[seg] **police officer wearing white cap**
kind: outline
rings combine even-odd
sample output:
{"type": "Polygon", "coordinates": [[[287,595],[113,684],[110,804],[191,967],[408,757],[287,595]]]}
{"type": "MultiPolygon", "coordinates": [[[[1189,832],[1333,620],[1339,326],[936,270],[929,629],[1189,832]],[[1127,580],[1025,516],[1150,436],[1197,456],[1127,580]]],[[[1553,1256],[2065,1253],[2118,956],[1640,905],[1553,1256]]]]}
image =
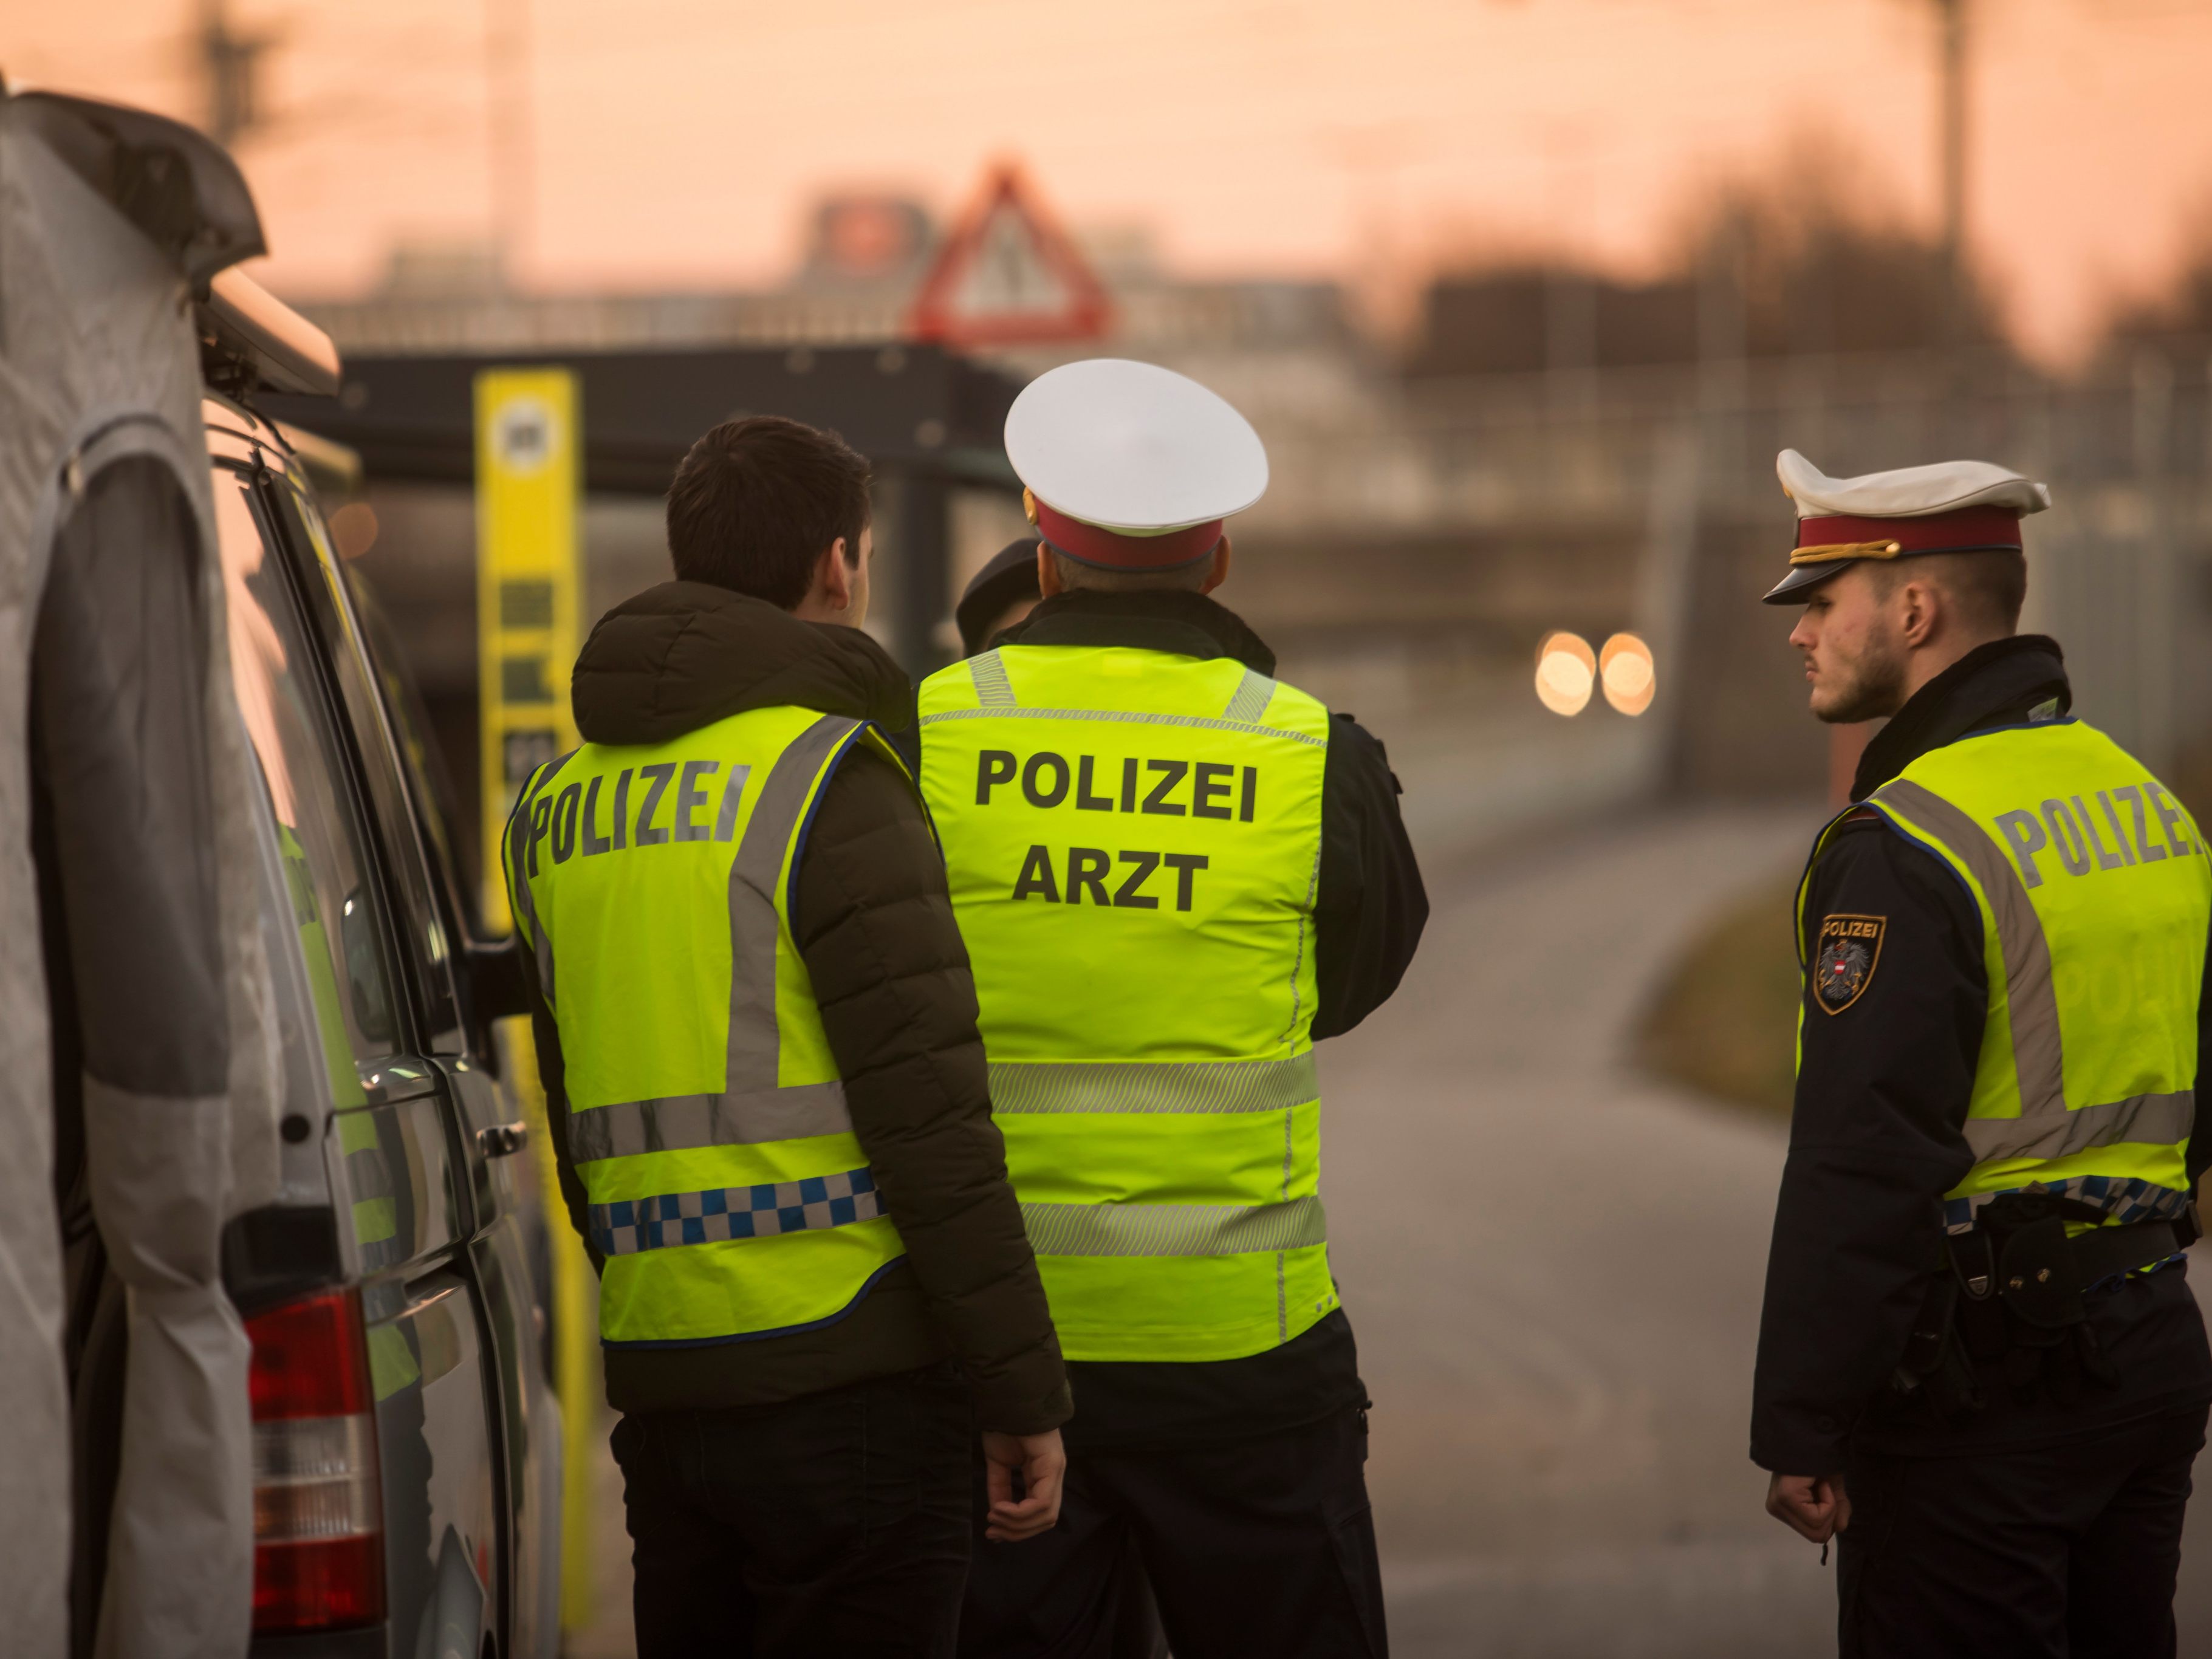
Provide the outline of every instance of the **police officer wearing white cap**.
{"type": "Polygon", "coordinates": [[[1257,501],[1268,482],[1265,449],[1245,419],[1208,389],[1156,366],[1105,359],[1059,368],[1026,387],[1008,415],[1006,443],[1038,534],[1039,605],[981,654],[933,676],[921,690],[922,783],[945,848],[953,905],[973,961],[996,1120],[1077,1392],[1061,1522],[1051,1537],[978,1552],[961,1639],[970,1659],[1104,1652],[1114,1642],[1115,1562],[1140,1553],[1176,1659],[1384,1653],[1383,1615],[1364,1476],[1366,1399],[1329,1264],[1319,1176],[1320,1109],[1312,1042],[1351,1029],[1394,992],[1425,922],[1426,903],[1382,744],[1351,720],[1275,678],[1273,652],[1212,595],[1231,573],[1227,518],[1257,501]]]}
{"type": "Polygon", "coordinates": [[[1752,1457],[1771,1473],[1769,1511],[1816,1543],[1837,1539],[1844,1655],[2173,1655],[2172,1603],[2185,1500],[2212,1395],[2212,1358],[2181,1253],[2197,1233],[2191,1194],[2212,1150],[2198,1097],[2212,872],[2197,824],[2147,768],[2073,712],[2058,644],[2014,632],[2027,582],[2021,520],[2049,506],[2045,487],[1986,462],[1954,462],[1838,480],[1785,450],[1778,468],[1799,516],[1790,572],[1765,598],[1805,607],[1795,629],[1816,718],[1836,724],[1887,719],[1864,749],[1848,806],[1817,837],[1796,911],[1802,978],[1798,1087],[1770,1259],[1754,1389],[1752,1457]]]}

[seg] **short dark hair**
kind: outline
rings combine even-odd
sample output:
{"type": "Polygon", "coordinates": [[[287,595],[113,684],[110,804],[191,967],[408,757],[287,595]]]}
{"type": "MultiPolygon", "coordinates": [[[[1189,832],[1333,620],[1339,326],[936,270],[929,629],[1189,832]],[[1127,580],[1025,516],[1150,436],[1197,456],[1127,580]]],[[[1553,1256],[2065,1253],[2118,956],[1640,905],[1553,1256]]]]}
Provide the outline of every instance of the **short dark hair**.
{"type": "Polygon", "coordinates": [[[1955,556],[1946,562],[1954,568],[1946,574],[1954,585],[1954,591],[1971,612],[2008,635],[2017,629],[2027,587],[2027,572],[2024,552],[1997,550],[1955,556]]]}
{"type": "Polygon", "coordinates": [[[868,463],[837,434],[780,416],[754,416],[726,420],[697,440],[678,467],[666,498],[667,540],[678,578],[717,585],[791,611],[805,599],[814,563],[839,538],[845,540],[847,562],[856,564],[871,514],[868,463]]]}

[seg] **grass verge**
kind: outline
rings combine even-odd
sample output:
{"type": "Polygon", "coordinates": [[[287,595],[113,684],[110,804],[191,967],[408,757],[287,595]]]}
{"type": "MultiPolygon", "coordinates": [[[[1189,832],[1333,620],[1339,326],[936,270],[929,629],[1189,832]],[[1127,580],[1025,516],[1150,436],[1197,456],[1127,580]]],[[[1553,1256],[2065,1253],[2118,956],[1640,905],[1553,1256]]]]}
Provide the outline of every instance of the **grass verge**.
{"type": "Polygon", "coordinates": [[[1635,1055],[1643,1066],[1682,1086],[1787,1117],[1794,1093],[1795,1042],[1800,981],[1790,934],[1796,872],[1775,873],[1729,899],[1692,939],[1671,966],[1638,1026],[1635,1055]]]}

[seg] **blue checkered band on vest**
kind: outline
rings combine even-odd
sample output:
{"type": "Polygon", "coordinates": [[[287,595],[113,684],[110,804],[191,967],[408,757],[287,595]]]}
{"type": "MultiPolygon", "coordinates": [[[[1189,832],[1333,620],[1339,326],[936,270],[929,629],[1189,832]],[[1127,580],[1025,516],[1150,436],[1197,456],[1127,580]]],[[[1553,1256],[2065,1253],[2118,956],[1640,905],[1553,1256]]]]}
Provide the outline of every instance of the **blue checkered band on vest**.
{"type": "MultiPolygon", "coordinates": [[[[2136,1178],[2087,1176],[2047,1183],[2035,1183],[2006,1191],[2029,1194],[2045,1194],[2094,1206],[2123,1224],[2175,1218],[2185,1210],[2190,1195],[2136,1178]]],[[[1993,1192],[1945,1200],[1946,1231],[1955,1234],[1972,1231],[1977,1211],[2004,1193],[1993,1192]]]]}
{"type": "Polygon", "coordinates": [[[832,1228],[871,1219],[882,1213],[881,1196],[867,1168],[795,1182],[661,1195],[592,1206],[588,1218],[602,1255],[611,1256],[681,1245],[770,1237],[813,1229],[832,1228]]]}

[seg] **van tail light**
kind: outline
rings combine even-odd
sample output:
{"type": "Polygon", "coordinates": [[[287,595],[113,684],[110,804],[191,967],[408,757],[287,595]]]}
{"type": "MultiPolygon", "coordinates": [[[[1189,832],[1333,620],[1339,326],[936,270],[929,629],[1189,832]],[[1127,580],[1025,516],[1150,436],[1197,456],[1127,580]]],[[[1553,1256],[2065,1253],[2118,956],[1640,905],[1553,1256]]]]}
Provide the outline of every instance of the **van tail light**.
{"type": "Polygon", "coordinates": [[[256,1315],[245,1322],[253,1348],[250,1380],[252,1424],[255,1533],[253,1628],[257,1636],[374,1625],[385,1616],[383,1547],[376,1435],[367,1341],[357,1291],[326,1292],[256,1315]]]}

